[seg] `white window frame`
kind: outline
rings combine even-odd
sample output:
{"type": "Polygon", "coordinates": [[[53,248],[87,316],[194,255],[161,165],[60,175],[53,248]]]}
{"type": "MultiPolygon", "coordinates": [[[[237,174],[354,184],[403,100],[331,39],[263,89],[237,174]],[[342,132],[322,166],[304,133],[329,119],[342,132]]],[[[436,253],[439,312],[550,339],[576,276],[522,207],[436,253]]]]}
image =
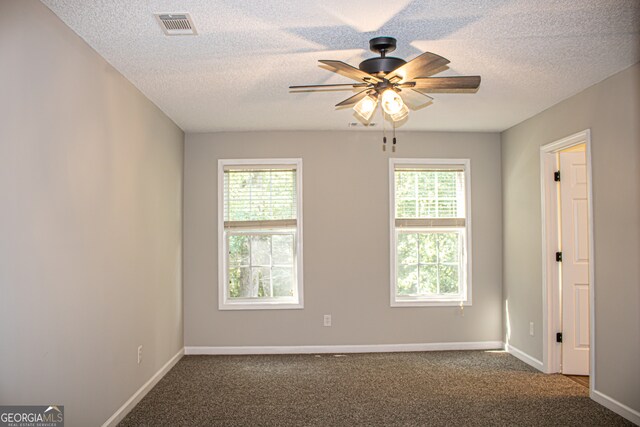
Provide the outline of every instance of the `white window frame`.
{"type": "Polygon", "coordinates": [[[218,309],[223,310],[252,310],[275,309],[304,309],[303,298],[303,241],[302,224],[303,220],[302,191],[302,158],[283,158],[278,159],[218,159],[218,309]],[[228,250],[225,237],[224,216],[224,168],[230,166],[238,166],[242,167],[253,166],[262,168],[273,167],[292,167],[296,169],[296,233],[295,240],[296,244],[295,277],[296,283],[294,287],[296,291],[293,300],[276,300],[260,299],[251,301],[247,299],[237,300],[228,298],[228,250]]]}
{"type": "MultiPolygon", "coordinates": [[[[472,306],[472,265],[471,200],[470,159],[398,158],[389,158],[390,205],[390,303],[391,307],[449,306],[472,306]],[[396,260],[397,240],[396,236],[400,232],[396,227],[395,178],[396,166],[413,165],[417,167],[426,167],[442,168],[449,166],[464,169],[465,193],[465,231],[463,235],[464,241],[462,252],[467,267],[462,272],[465,277],[461,280],[462,292],[462,298],[438,297],[397,297],[397,269],[396,260]]],[[[429,230],[437,231],[435,227],[429,230]]]]}

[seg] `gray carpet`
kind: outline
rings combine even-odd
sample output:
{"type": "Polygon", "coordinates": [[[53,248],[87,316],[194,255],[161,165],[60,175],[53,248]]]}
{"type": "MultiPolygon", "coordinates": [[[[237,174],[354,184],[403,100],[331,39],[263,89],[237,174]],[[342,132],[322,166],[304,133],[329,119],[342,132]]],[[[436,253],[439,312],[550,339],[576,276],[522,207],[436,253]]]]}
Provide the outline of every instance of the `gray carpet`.
{"type": "Polygon", "coordinates": [[[194,356],[185,356],[131,412],[122,422],[120,426],[354,426],[428,425],[433,426],[469,425],[484,426],[601,426],[634,425],[588,398],[588,389],[561,375],[544,375],[506,353],[475,351],[447,351],[439,352],[348,354],[340,357],[332,355],[194,356]]]}

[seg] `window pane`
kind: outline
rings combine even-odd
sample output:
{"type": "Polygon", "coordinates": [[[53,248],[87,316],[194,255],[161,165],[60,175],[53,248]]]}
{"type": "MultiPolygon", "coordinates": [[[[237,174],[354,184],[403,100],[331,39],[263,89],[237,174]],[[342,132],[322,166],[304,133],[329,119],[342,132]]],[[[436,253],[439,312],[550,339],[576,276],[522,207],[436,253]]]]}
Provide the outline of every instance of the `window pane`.
{"type": "Polygon", "coordinates": [[[459,269],[457,265],[442,265],[442,263],[439,267],[440,293],[445,294],[454,294],[459,292],[459,274],[458,276],[459,269]]]}
{"type": "Polygon", "coordinates": [[[399,233],[397,239],[397,255],[398,263],[407,264],[418,264],[418,234],[399,233]]]}
{"type": "Polygon", "coordinates": [[[418,238],[419,240],[419,253],[420,263],[437,263],[438,259],[437,245],[438,233],[421,233],[418,238]]]}
{"type": "Polygon", "coordinates": [[[436,182],[436,173],[430,172],[432,173],[420,172],[416,173],[421,177],[421,182],[423,186],[420,195],[420,197],[428,199],[434,199],[436,196],[437,183],[436,182]]]}
{"type": "Polygon", "coordinates": [[[441,262],[450,263],[454,263],[458,262],[459,252],[459,246],[460,234],[455,232],[450,233],[438,233],[433,236],[437,236],[438,244],[438,257],[441,262]]]}
{"type": "Polygon", "coordinates": [[[294,255],[294,236],[290,234],[286,235],[272,235],[272,261],[274,265],[281,265],[288,266],[293,265],[294,255]]]}
{"type": "Polygon", "coordinates": [[[293,233],[289,234],[257,234],[248,230],[247,234],[233,234],[228,237],[229,247],[229,298],[256,298],[289,297],[294,296],[295,276],[295,237],[293,233]]]}
{"type": "Polygon", "coordinates": [[[437,192],[438,198],[455,198],[457,195],[457,176],[460,172],[439,171],[437,172],[432,172],[433,174],[437,174],[437,192]]]}
{"type": "Polygon", "coordinates": [[[229,263],[230,267],[243,266],[249,265],[249,237],[240,235],[231,235],[228,240],[229,248],[229,263]]]}
{"type": "Polygon", "coordinates": [[[437,204],[435,199],[429,198],[426,198],[418,200],[419,206],[419,210],[418,214],[413,217],[419,218],[433,218],[437,217],[437,204]]]}
{"type": "Polygon", "coordinates": [[[396,173],[396,197],[401,199],[408,198],[414,198],[416,189],[416,175],[405,173],[396,173]]]}
{"type": "Polygon", "coordinates": [[[397,259],[397,296],[425,296],[432,297],[440,295],[457,294],[460,290],[460,255],[461,233],[457,231],[447,232],[436,231],[432,232],[406,233],[398,233],[396,253],[397,259]]]}
{"type": "Polygon", "coordinates": [[[274,267],[271,274],[273,286],[273,297],[288,297],[293,296],[293,267],[274,267]]]}
{"type": "Polygon", "coordinates": [[[254,221],[269,220],[296,219],[296,170],[265,169],[263,170],[230,170],[224,172],[224,221],[254,221]]]}
{"type": "Polygon", "coordinates": [[[251,266],[271,266],[271,236],[264,236],[251,236],[251,266]]]}
{"type": "Polygon", "coordinates": [[[409,199],[407,200],[399,200],[397,204],[397,208],[396,217],[399,218],[413,218],[417,217],[417,211],[418,207],[417,206],[418,202],[414,199],[409,199]]]}
{"type": "Polygon", "coordinates": [[[398,295],[412,295],[417,294],[418,290],[418,269],[417,265],[398,264],[398,270],[397,291],[398,295]]]}
{"type": "Polygon", "coordinates": [[[458,212],[457,208],[458,204],[457,200],[453,199],[441,199],[437,201],[437,218],[457,218],[458,212]]]}
{"type": "Polygon", "coordinates": [[[438,294],[438,266],[435,264],[420,265],[420,285],[421,295],[438,294]]]}
{"type": "Polygon", "coordinates": [[[271,287],[271,269],[268,267],[252,267],[251,270],[252,292],[252,297],[268,297],[272,296],[271,287]]]}
{"type": "Polygon", "coordinates": [[[229,297],[232,298],[248,297],[252,296],[251,275],[249,267],[243,267],[239,268],[230,268],[228,273],[229,277],[229,297]]]}
{"type": "Polygon", "coordinates": [[[406,169],[401,169],[395,171],[395,196],[396,218],[465,218],[464,199],[464,171],[406,169]]]}

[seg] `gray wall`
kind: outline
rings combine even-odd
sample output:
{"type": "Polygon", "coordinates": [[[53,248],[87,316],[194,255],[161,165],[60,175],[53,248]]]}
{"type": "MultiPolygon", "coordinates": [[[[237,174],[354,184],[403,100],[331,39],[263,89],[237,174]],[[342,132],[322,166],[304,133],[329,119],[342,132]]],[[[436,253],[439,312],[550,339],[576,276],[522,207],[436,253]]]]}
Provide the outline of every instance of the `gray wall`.
{"type": "Polygon", "coordinates": [[[0,6],[0,95],[0,348],[0,404],[64,404],[68,426],[99,426],[182,347],[181,246],[181,213],[183,132],[39,1],[1,1],[0,6]],[[137,345],[144,345],[142,364],[137,365],[137,345]]]}
{"type": "Polygon", "coordinates": [[[185,346],[230,346],[388,344],[501,340],[501,210],[500,143],[498,134],[466,133],[399,133],[398,157],[471,158],[471,175],[473,239],[473,306],[465,308],[463,318],[458,307],[389,308],[389,201],[388,160],[391,153],[381,151],[382,131],[370,132],[266,132],[187,134],[185,146],[184,257],[185,346]],[[304,286],[304,310],[219,311],[217,307],[217,158],[272,158],[299,157],[303,158],[304,286]],[[322,327],[322,314],[333,314],[333,327],[322,327]]]}
{"type": "Polygon", "coordinates": [[[528,334],[529,321],[542,326],[541,206],[540,200],[539,147],[590,127],[592,134],[592,168],[595,274],[595,318],[596,389],[640,412],[640,127],[640,64],[625,70],[502,133],[504,250],[504,297],[509,305],[510,343],[532,356],[542,360],[542,337],[540,333],[533,337],[528,334]]]}

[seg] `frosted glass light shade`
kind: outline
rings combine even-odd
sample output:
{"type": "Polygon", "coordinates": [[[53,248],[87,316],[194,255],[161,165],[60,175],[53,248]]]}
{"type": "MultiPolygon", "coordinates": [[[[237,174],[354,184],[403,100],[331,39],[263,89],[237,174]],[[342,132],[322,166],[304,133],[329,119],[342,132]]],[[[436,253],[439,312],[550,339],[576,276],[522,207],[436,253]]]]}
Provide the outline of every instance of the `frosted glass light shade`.
{"type": "Polygon", "coordinates": [[[393,114],[389,114],[390,117],[392,121],[396,122],[401,120],[408,116],[409,110],[406,105],[403,104],[401,108],[397,113],[393,114]]]}
{"type": "Polygon", "coordinates": [[[381,100],[383,110],[389,115],[393,115],[399,113],[404,105],[404,103],[402,99],[398,93],[391,89],[387,89],[382,93],[381,100]]]}
{"type": "Polygon", "coordinates": [[[377,99],[370,95],[368,95],[359,101],[353,108],[356,113],[366,121],[369,121],[376,109],[378,101],[377,99]]]}

